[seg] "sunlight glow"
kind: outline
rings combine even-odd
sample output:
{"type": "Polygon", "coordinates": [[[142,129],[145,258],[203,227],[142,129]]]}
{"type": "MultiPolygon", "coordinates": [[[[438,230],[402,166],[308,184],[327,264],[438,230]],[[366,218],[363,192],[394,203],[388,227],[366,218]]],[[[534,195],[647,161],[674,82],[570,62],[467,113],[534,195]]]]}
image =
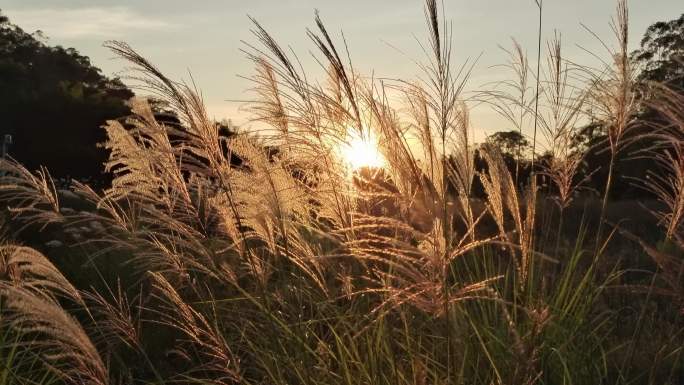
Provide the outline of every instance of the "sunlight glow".
{"type": "Polygon", "coordinates": [[[385,164],[385,159],[379,150],[377,137],[370,132],[365,132],[363,136],[359,134],[356,130],[349,129],[347,141],[341,145],[341,153],[344,163],[345,161],[352,170],[357,170],[363,168],[382,168],[385,164]]]}

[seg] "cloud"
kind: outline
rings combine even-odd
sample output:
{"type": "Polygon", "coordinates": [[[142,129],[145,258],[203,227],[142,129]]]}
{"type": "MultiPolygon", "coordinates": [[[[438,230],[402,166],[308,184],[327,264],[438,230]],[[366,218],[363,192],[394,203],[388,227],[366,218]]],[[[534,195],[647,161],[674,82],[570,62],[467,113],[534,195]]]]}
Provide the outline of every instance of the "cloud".
{"type": "Polygon", "coordinates": [[[65,8],[55,9],[28,9],[6,10],[12,22],[29,31],[40,30],[44,32],[50,37],[61,39],[116,39],[133,33],[171,30],[175,25],[162,20],[151,18],[141,15],[126,7],[89,7],[70,9],[65,8]]]}

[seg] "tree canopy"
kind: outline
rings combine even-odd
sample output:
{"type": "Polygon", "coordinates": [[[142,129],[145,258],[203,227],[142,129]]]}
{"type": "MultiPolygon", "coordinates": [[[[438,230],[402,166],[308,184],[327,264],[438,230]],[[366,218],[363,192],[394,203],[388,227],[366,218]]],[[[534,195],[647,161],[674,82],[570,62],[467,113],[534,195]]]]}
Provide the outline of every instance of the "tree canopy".
{"type": "Polygon", "coordinates": [[[519,131],[513,130],[501,131],[488,136],[486,140],[498,146],[504,155],[514,158],[523,156],[530,148],[530,143],[519,131]]]}
{"type": "Polygon", "coordinates": [[[95,178],[101,177],[102,164],[107,155],[97,144],[105,139],[104,130],[99,127],[106,121],[128,115],[129,110],[125,103],[134,94],[118,79],[105,77],[99,69],[92,65],[88,57],[80,54],[76,49],[44,44],[41,32],[28,33],[10,22],[8,18],[0,13],[0,134],[12,134],[13,143],[9,150],[10,155],[32,169],[47,165],[54,176],[90,177],[95,178]]]}
{"type": "Polygon", "coordinates": [[[640,48],[634,52],[632,56],[635,61],[642,63],[644,68],[639,77],[643,81],[676,82],[681,86],[684,78],[684,13],[679,18],[665,22],[657,22],[650,26],[645,33],[640,45],[640,48]]]}

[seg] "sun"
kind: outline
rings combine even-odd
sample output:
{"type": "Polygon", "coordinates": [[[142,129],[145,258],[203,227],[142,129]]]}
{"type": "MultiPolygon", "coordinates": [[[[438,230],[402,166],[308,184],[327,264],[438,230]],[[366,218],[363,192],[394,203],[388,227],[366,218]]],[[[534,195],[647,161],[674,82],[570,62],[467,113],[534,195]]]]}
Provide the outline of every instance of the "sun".
{"type": "Polygon", "coordinates": [[[364,168],[381,168],[385,166],[385,159],[379,150],[377,137],[370,132],[364,132],[362,136],[357,130],[349,129],[346,142],[341,144],[340,150],[343,161],[353,170],[358,170],[364,168]]]}

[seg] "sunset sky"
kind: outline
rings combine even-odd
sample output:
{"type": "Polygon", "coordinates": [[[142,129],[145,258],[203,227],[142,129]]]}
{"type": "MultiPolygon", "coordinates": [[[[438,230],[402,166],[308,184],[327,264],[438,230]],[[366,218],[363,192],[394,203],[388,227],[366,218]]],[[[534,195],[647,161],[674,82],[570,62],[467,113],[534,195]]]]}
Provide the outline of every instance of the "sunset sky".
{"type": "MultiPolygon", "coordinates": [[[[237,75],[251,75],[251,64],[240,51],[242,40],[254,43],[247,14],[255,17],[284,45],[291,45],[306,65],[316,65],[309,53],[313,46],[305,34],[305,28],[313,26],[314,9],[318,9],[329,30],[339,37],[342,29],[349,45],[352,60],[358,71],[378,77],[413,78],[420,73],[411,59],[424,59],[416,39],[425,40],[423,0],[278,0],[227,1],[210,0],[189,2],[176,0],[4,0],[1,8],[11,21],[28,31],[41,29],[49,38],[49,44],[75,47],[107,74],[119,73],[127,66],[102,47],[103,40],[124,40],[173,78],[187,80],[191,72],[204,97],[209,110],[217,119],[228,118],[239,124],[244,124],[248,114],[239,110],[240,103],[230,101],[249,99],[249,82],[237,75]]],[[[490,67],[507,60],[498,45],[509,47],[511,36],[522,43],[533,61],[536,57],[537,9],[534,0],[445,0],[446,17],[454,23],[454,58],[457,63],[480,56],[469,84],[470,91],[503,76],[499,69],[490,67]]],[[[551,38],[555,28],[562,34],[566,57],[588,64],[594,63],[582,48],[605,56],[599,42],[579,24],[584,24],[607,41],[613,42],[608,24],[615,8],[614,0],[545,0],[544,38],[551,38]]],[[[656,21],[676,19],[684,10],[681,0],[630,0],[631,44],[636,47],[648,25],[656,21]]],[[[477,137],[508,128],[486,108],[478,107],[472,114],[477,137]]]]}

